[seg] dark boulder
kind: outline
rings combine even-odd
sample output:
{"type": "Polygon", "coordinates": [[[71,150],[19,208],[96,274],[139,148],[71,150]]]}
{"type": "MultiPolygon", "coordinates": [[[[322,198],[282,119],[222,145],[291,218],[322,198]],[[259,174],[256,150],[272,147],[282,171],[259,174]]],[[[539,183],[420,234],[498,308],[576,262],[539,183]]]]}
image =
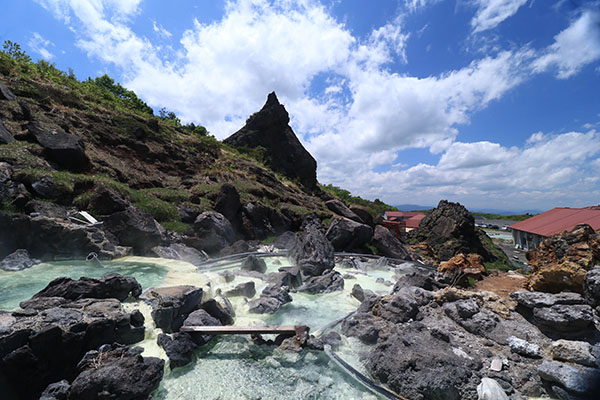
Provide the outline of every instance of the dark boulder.
{"type": "Polygon", "coordinates": [[[109,273],[98,279],[83,277],[78,280],[74,280],[70,278],[62,277],[53,280],[41,291],[35,294],[32,298],[49,297],[60,297],[71,300],[76,300],[86,298],[94,298],[98,299],[115,298],[119,300],[124,300],[130,295],[138,298],[142,291],[141,286],[134,277],[127,277],[114,273],[109,273]]]}
{"type": "Polygon", "coordinates": [[[496,258],[486,250],[481,241],[475,229],[474,222],[474,218],[466,208],[458,203],[454,203],[442,200],[435,209],[430,212],[422,219],[418,228],[410,232],[409,236],[419,242],[426,242],[430,247],[434,249],[438,257],[441,261],[445,261],[460,253],[468,254],[471,253],[476,253],[481,255],[485,261],[492,261],[496,258]]]}
{"type": "Polygon", "coordinates": [[[349,209],[355,214],[366,224],[373,228],[375,226],[373,217],[369,210],[362,206],[358,205],[350,205],[349,209]]]}
{"type": "Polygon", "coordinates": [[[336,271],[330,271],[318,276],[313,276],[306,279],[300,287],[298,287],[298,291],[312,294],[327,293],[343,290],[344,286],[344,280],[341,274],[336,271]]]}
{"type": "Polygon", "coordinates": [[[253,240],[259,240],[270,236],[274,236],[282,233],[290,229],[291,223],[285,215],[274,209],[258,203],[248,203],[243,205],[242,210],[243,231],[246,238],[253,240]]]}
{"type": "Polygon", "coordinates": [[[76,172],[80,172],[88,170],[91,165],[90,161],[85,152],[85,146],[83,141],[77,136],[66,133],[59,129],[48,126],[40,122],[32,122],[27,125],[29,133],[44,149],[43,154],[50,160],[54,162],[61,167],[76,172]]]}
{"type": "Polygon", "coordinates": [[[237,254],[246,253],[250,251],[250,245],[244,240],[239,240],[224,248],[219,251],[219,256],[222,257],[237,254]]]}
{"type": "Polygon", "coordinates": [[[351,252],[360,251],[362,246],[369,243],[373,236],[373,229],[367,225],[342,217],[334,217],[330,224],[325,236],[331,243],[336,251],[343,252],[351,252]]]}
{"type": "Polygon", "coordinates": [[[1,82],[0,83],[0,100],[15,101],[17,100],[16,96],[1,82]]]}
{"type": "Polygon", "coordinates": [[[13,135],[5,128],[1,120],[0,121],[0,145],[5,144],[11,143],[14,139],[13,135]]]}
{"type": "Polygon", "coordinates": [[[194,265],[199,265],[206,261],[209,257],[205,253],[181,243],[174,243],[168,246],[156,246],[151,249],[148,255],[163,258],[185,261],[194,265]]]}
{"type": "Polygon", "coordinates": [[[106,217],[103,221],[102,229],[111,233],[118,239],[120,245],[133,247],[135,254],[145,255],[151,248],[160,245],[162,238],[162,228],[149,212],[132,207],[129,207],[123,211],[114,213],[106,217]]]}
{"type": "Polygon", "coordinates": [[[224,307],[215,299],[209,299],[203,302],[200,307],[207,312],[213,317],[217,319],[223,325],[232,325],[234,322],[234,315],[231,310],[224,307]]]}
{"type": "MultiPolygon", "coordinates": [[[[222,326],[222,323],[216,318],[211,315],[205,310],[201,309],[191,312],[184,322],[183,326],[222,326]]],[[[207,335],[195,332],[188,332],[188,334],[191,339],[196,345],[201,346],[209,342],[214,336],[210,335],[207,335]]]]}
{"type": "Polygon", "coordinates": [[[196,219],[200,213],[200,211],[199,210],[184,203],[182,203],[181,205],[180,203],[178,210],[178,214],[182,222],[190,224],[193,224],[196,219]]]}
{"type": "Polygon", "coordinates": [[[596,399],[600,394],[600,369],[583,367],[578,368],[562,363],[555,361],[544,360],[538,367],[539,376],[545,381],[550,383],[557,384],[568,391],[567,398],[572,399],[596,399]]]}
{"type": "Polygon", "coordinates": [[[325,202],[325,204],[329,210],[338,215],[349,219],[362,224],[365,222],[361,218],[347,207],[344,203],[337,199],[332,199],[325,202]]]}
{"type": "Polygon", "coordinates": [[[19,249],[5,257],[0,263],[0,269],[7,271],[17,271],[32,267],[40,262],[40,260],[34,259],[31,258],[28,251],[24,249],[19,249]]]}
{"type": "Polygon", "coordinates": [[[533,310],[534,308],[549,307],[556,305],[572,305],[585,304],[584,298],[580,294],[572,292],[566,292],[553,294],[549,293],[522,290],[510,293],[510,297],[517,302],[519,306],[525,309],[533,310]]]}
{"type": "Polygon", "coordinates": [[[221,187],[215,200],[213,209],[222,214],[232,225],[235,231],[240,232],[242,224],[241,211],[242,206],[240,200],[240,196],[235,186],[225,182],[221,187]]]}
{"type": "Polygon", "coordinates": [[[434,273],[426,273],[414,272],[401,276],[397,281],[392,292],[397,292],[403,287],[413,286],[422,288],[426,290],[433,291],[436,287],[436,283],[434,277],[434,273]]]}
{"type": "Polygon", "coordinates": [[[65,379],[51,384],[47,386],[40,396],[40,400],[67,400],[70,389],[70,383],[65,379]]]}
{"type": "Polygon", "coordinates": [[[260,258],[255,255],[251,254],[252,255],[247,256],[245,260],[242,263],[240,269],[248,271],[256,271],[262,273],[266,273],[267,267],[265,261],[261,258],[260,258]]]}
{"type": "Polygon", "coordinates": [[[273,243],[273,246],[278,249],[283,249],[287,250],[291,249],[294,245],[296,240],[296,235],[295,233],[290,231],[286,231],[277,237],[273,243]]]}
{"type": "Polygon", "coordinates": [[[373,316],[372,314],[366,313],[358,313],[344,320],[342,324],[342,333],[347,336],[357,338],[362,342],[366,344],[376,344],[381,334],[386,328],[386,323],[382,320],[373,316]]]}
{"type": "Polygon", "coordinates": [[[376,225],[374,231],[372,243],[377,249],[380,254],[386,257],[397,259],[407,260],[411,260],[409,253],[397,237],[386,228],[380,225],[376,225]]]}
{"type": "Polygon", "coordinates": [[[281,287],[275,284],[268,284],[263,291],[258,299],[252,300],[248,303],[249,310],[251,313],[266,314],[271,314],[275,312],[284,305],[292,301],[292,299],[286,287],[281,287]]]}
{"type": "Polygon", "coordinates": [[[250,298],[254,297],[256,293],[255,284],[252,280],[248,282],[241,283],[232,289],[225,292],[225,295],[229,297],[241,296],[245,297],[250,298]]]}
{"type": "Polygon", "coordinates": [[[165,351],[169,359],[170,367],[171,369],[184,366],[188,364],[192,361],[193,351],[197,348],[197,344],[192,339],[189,334],[177,332],[170,336],[162,333],[158,335],[157,342],[165,351]]]}
{"type": "Polygon", "coordinates": [[[25,211],[31,215],[38,216],[43,216],[48,218],[52,218],[61,219],[66,221],[68,218],[68,208],[52,202],[39,200],[29,200],[25,205],[25,211]]]}
{"type": "Polygon", "coordinates": [[[372,314],[394,324],[408,321],[416,318],[420,307],[428,303],[434,298],[431,292],[415,287],[404,287],[397,292],[391,295],[382,297],[372,308],[372,314]]]}
{"type": "Polygon", "coordinates": [[[274,91],[268,95],[267,101],[261,110],[250,117],[243,128],[223,141],[225,143],[234,147],[251,148],[261,147],[267,150],[266,164],[275,171],[279,172],[292,179],[299,179],[302,184],[310,189],[317,189],[316,170],[316,161],[302,145],[289,125],[289,116],[283,105],[280,104],[274,91]]]}
{"type": "Polygon", "coordinates": [[[296,240],[293,247],[289,250],[289,255],[297,267],[301,270],[303,274],[314,276],[323,274],[324,271],[332,269],[335,265],[334,254],[334,249],[331,243],[327,239],[320,221],[315,217],[308,216],[303,224],[302,230],[296,240]]]}
{"type": "Polygon", "coordinates": [[[587,272],[584,278],[584,295],[587,302],[593,307],[598,307],[600,304],[600,266],[596,266],[587,272]]]}
{"type": "Polygon", "coordinates": [[[562,333],[581,333],[587,329],[593,327],[594,321],[592,306],[587,305],[554,305],[550,307],[542,307],[533,309],[534,322],[541,327],[562,333]]]}
{"type": "Polygon", "coordinates": [[[267,283],[274,284],[280,287],[285,286],[289,288],[296,288],[302,284],[302,277],[300,271],[297,267],[286,267],[282,268],[277,272],[272,273],[267,276],[267,283]]]}
{"type": "Polygon", "coordinates": [[[215,253],[233,243],[235,239],[235,236],[233,228],[229,220],[228,220],[220,213],[212,211],[206,211],[198,216],[194,223],[194,229],[199,240],[199,244],[203,250],[210,254],[215,253]]]}
{"type": "Polygon", "coordinates": [[[69,395],[69,400],[96,400],[100,398],[127,400],[148,400],[152,392],[158,385],[164,373],[164,361],[154,357],[143,357],[136,353],[135,349],[116,348],[102,353],[95,351],[89,353],[85,356],[89,361],[84,369],[72,383],[69,395]]]}
{"type": "Polygon", "coordinates": [[[89,204],[90,209],[100,215],[107,215],[124,211],[131,205],[118,194],[111,190],[103,186],[99,186],[93,191],[89,204]]]}
{"type": "Polygon", "coordinates": [[[149,289],[144,293],[143,297],[153,308],[151,315],[157,327],[161,328],[164,332],[169,333],[178,331],[189,314],[197,308],[201,302],[203,293],[202,289],[189,285],[154,288],[149,289]]]}
{"type": "Polygon", "coordinates": [[[44,176],[30,184],[36,197],[52,200],[65,205],[70,205],[73,195],[72,190],[65,185],[55,181],[51,176],[44,176]]]}

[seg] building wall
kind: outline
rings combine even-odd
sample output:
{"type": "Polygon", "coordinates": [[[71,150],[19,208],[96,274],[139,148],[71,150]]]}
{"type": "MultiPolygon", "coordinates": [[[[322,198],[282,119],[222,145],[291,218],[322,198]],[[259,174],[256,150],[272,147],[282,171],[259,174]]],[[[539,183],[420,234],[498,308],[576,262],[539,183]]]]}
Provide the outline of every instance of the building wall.
{"type": "Polygon", "coordinates": [[[532,250],[538,247],[545,238],[544,236],[518,230],[513,229],[512,233],[514,241],[516,247],[521,248],[525,250],[532,250]]]}

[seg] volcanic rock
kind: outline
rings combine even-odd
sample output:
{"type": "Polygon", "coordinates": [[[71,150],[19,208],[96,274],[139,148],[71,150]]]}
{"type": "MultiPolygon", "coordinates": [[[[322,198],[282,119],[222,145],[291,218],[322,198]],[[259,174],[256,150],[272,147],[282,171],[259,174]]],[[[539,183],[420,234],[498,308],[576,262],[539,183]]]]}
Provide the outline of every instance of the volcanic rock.
{"type": "Polygon", "coordinates": [[[226,183],[221,186],[214,204],[214,210],[220,213],[231,223],[235,231],[241,231],[242,222],[241,215],[241,205],[239,193],[235,187],[228,183],[226,183]]]}
{"type": "Polygon", "coordinates": [[[164,361],[154,357],[141,357],[136,349],[116,348],[100,353],[93,351],[89,352],[84,358],[94,360],[87,363],[85,368],[72,383],[68,399],[89,400],[97,400],[102,393],[102,398],[111,399],[136,400],[146,400],[158,385],[164,373],[164,361]]]}
{"type": "Polygon", "coordinates": [[[258,257],[252,254],[247,256],[242,263],[240,269],[248,271],[256,271],[261,273],[265,273],[267,269],[266,263],[263,259],[258,257]]]}
{"type": "Polygon", "coordinates": [[[325,202],[326,207],[339,216],[349,219],[361,224],[365,223],[361,218],[347,207],[344,203],[337,199],[333,199],[325,202]]]}
{"type": "Polygon", "coordinates": [[[200,307],[204,310],[208,312],[211,316],[219,320],[222,325],[232,325],[234,321],[234,315],[231,308],[227,309],[220,304],[216,299],[212,298],[207,300],[202,303],[200,307]]]}
{"type": "Polygon", "coordinates": [[[212,211],[206,211],[199,215],[194,223],[194,229],[198,237],[202,249],[208,253],[215,253],[234,242],[235,236],[233,228],[230,222],[220,213],[212,211]]]}
{"type": "Polygon", "coordinates": [[[541,378],[546,381],[559,384],[563,388],[570,392],[581,395],[585,394],[587,398],[591,399],[600,394],[598,384],[600,381],[600,370],[584,367],[580,368],[576,368],[560,362],[544,360],[538,367],[538,372],[541,378]]]}
{"type": "Polygon", "coordinates": [[[344,217],[335,216],[332,220],[326,233],[326,237],[331,243],[336,251],[343,252],[351,252],[358,251],[365,244],[369,243],[373,235],[373,230],[369,226],[344,217]]]}
{"type": "Polygon", "coordinates": [[[377,249],[380,254],[386,257],[405,260],[410,260],[411,258],[408,252],[401,242],[397,239],[395,235],[386,228],[380,225],[376,225],[374,231],[372,243],[377,249]]]}
{"type": "Polygon", "coordinates": [[[558,234],[545,239],[539,247],[527,253],[528,264],[532,266],[532,271],[527,284],[530,290],[556,293],[566,290],[583,293],[584,278],[587,271],[593,268],[600,259],[600,236],[588,225],[578,225],[572,231],[558,234]]]}
{"type": "Polygon", "coordinates": [[[89,169],[91,165],[90,161],[85,152],[85,144],[79,137],[68,133],[40,122],[32,122],[27,125],[29,133],[44,149],[44,153],[47,158],[61,167],[74,172],[81,172],[89,169]]]}
{"type": "Polygon", "coordinates": [[[0,269],[7,271],[17,271],[32,267],[34,265],[40,263],[40,260],[34,259],[31,258],[27,250],[23,249],[19,249],[5,257],[0,263],[0,269]]]}
{"type": "Polygon", "coordinates": [[[593,309],[588,305],[554,305],[550,307],[535,308],[533,311],[534,320],[536,324],[548,329],[564,333],[581,333],[587,329],[592,327],[594,322],[593,313],[593,309]]]}
{"type": "Polygon", "coordinates": [[[587,302],[594,307],[598,307],[600,304],[600,266],[596,266],[588,271],[584,277],[584,295],[587,302]]]}
{"type": "Polygon", "coordinates": [[[466,208],[458,203],[454,203],[442,200],[437,207],[425,216],[421,222],[419,228],[410,232],[410,236],[420,242],[425,242],[431,246],[435,251],[440,260],[447,260],[460,253],[468,254],[471,253],[476,253],[481,255],[485,261],[492,261],[494,258],[485,248],[481,242],[475,230],[474,221],[473,217],[466,208]]]}
{"type": "Polygon", "coordinates": [[[438,272],[443,278],[442,280],[448,283],[456,283],[463,286],[467,286],[469,278],[480,280],[485,273],[486,275],[486,269],[484,265],[482,256],[473,253],[466,255],[459,253],[446,262],[442,262],[438,268],[438,272]]]}
{"type": "Polygon", "coordinates": [[[188,364],[192,361],[193,351],[199,346],[191,339],[190,335],[184,332],[182,333],[177,332],[170,336],[166,334],[162,333],[158,335],[157,342],[165,351],[169,360],[171,369],[184,366],[188,364]]]}
{"type": "Polygon", "coordinates": [[[40,396],[40,400],[67,400],[70,389],[70,383],[65,379],[51,384],[47,386],[40,396]]]}
{"type": "Polygon", "coordinates": [[[162,239],[162,228],[149,212],[132,207],[129,207],[123,211],[114,213],[103,220],[102,228],[116,236],[121,246],[131,246],[136,254],[145,255],[151,248],[160,244],[162,239]]]}
{"type": "Polygon", "coordinates": [[[252,280],[248,282],[241,283],[237,285],[237,286],[230,290],[225,292],[225,295],[229,297],[241,296],[251,298],[256,294],[255,284],[252,280]]]}
{"type": "Polygon", "coordinates": [[[202,289],[189,285],[182,285],[180,286],[153,288],[149,289],[143,294],[144,299],[152,305],[153,309],[151,315],[157,327],[161,328],[164,332],[169,333],[178,331],[189,314],[196,309],[201,302],[203,293],[202,289]]]}
{"type": "Polygon", "coordinates": [[[278,102],[277,95],[273,92],[268,95],[267,101],[261,110],[250,117],[243,128],[223,141],[225,143],[234,147],[240,147],[255,148],[260,146],[267,150],[266,164],[274,170],[292,179],[299,179],[302,184],[310,189],[316,189],[317,185],[316,174],[316,161],[302,145],[289,125],[289,116],[283,105],[278,102]]]}
{"type": "Polygon", "coordinates": [[[242,229],[246,238],[250,240],[260,240],[270,236],[278,235],[290,229],[291,225],[290,221],[285,215],[274,209],[258,203],[247,203],[242,206],[242,229]]]}
{"type": "Polygon", "coordinates": [[[104,186],[97,186],[90,199],[89,207],[100,215],[107,215],[124,211],[131,205],[119,195],[104,186]]]}
{"type": "Polygon", "coordinates": [[[590,367],[597,367],[597,362],[596,357],[592,354],[593,350],[592,345],[586,342],[580,341],[573,341],[561,339],[552,343],[551,350],[551,355],[554,360],[570,362],[590,367]]]}
{"type": "Polygon", "coordinates": [[[284,305],[292,301],[292,299],[286,287],[280,287],[275,284],[269,284],[263,291],[258,299],[252,300],[248,303],[250,313],[267,314],[271,314],[275,312],[284,305]]]}
{"type": "Polygon", "coordinates": [[[364,207],[359,205],[354,205],[354,204],[349,207],[351,211],[359,217],[363,222],[364,223],[372,227],[373,229],[375,225],[373,217],[369,211],[364,207]]]}
{"type": "Polygon", "coordinates": [[[15,140],[14,139],[13,135],[5,128],[1,120],[0,121],[0,144],[6,144],[10,143],[15,140]]]}
{"type": "Polygon", "coordinates": [[[344,286],[344,280],[341,274],[336,271],[330,271],[318,276],[312,276],[306,279],[300,287],[298,287],[298,291],[312,294],[325,293],[331,293],[331,292],[343,290],[344,286]]]}
{"type": "Polygon", "coordinates": [[[327,240],[320,221],[315,217],[307,217],[305,221],[294,245],[289,252],[289,256],[304,274],[314,276],[323,274],[324,271],[334,268],[335,264],[334,255],[334,249],[331,243],[327,240]]]}
{"type": "Polygon", "coordinates": [[[64,277],[57,278],[52,281],[41,291],[35,294],[32,298],[51,297],[60,297],[71,300],[76,300],[84,298],[94,298],[99,299],[114,298],[120,300],[124,300],[130,295],[137,298],[142,292],[141,286],[134,277],[127,277],[114,273],[109,273],[98,279],[83,277],[78,280],[74,280],[70,278],[64,277]]]}
{"type": "Polygon", "coordinates": [[[0,83],[0,100],[15,101],[17,100],[16,96],[1,82],[0,83]]]}

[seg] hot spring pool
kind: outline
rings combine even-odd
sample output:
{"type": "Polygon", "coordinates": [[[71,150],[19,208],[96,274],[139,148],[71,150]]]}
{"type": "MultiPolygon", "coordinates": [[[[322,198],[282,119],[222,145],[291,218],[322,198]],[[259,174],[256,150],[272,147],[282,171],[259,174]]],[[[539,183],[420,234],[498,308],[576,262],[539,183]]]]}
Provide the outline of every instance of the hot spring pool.
{"type": "MultiPolygon", "coordinates": [[[[192,364],[171,371],[167,364],[163,380],[152,397],[163,400],[198,399],[380,399],[378,395],[372,393],[345,371],[324,352],[307,350],[297,353],[282,352],[274,346],[257,346],[247,335],[219,337],[197,350],[192,364]]],[[[202,287],[206,297],[216,297],[219,289],[224,292],[243,282],[254,281],[259,294],[267,284],[260,279],[237,275],[234,280],[227,283],[222,271],[239,269],[241,262],[216,262],[201,270],[190,264],[180,261],[134,257],[128,257],[116,261],[104,262],[104,269],[85,261],[54,262],[41,264],[26,270],[14,272],[0,271],[0,309],[9,310],[17,308],[20,301],[28,299],[56,277],[65,276],[77,279],[82,276],[99,277],[111,271],[135,277],[145,290],[153,286],[168,286],[186,284],[202,287]]],[[[363,262],[341,263],[335,267],[345,278],[345,290],[332,293],[313,295],[302,293],[291,293],[293,300],[271,315],[252,314],[248,312],[247,300],[242,297],[233,297],[229,299],[236,313],[235,324],[252,326],[269,325],[309,325],[312,334],[319,335],[324,328],[331,329],[330,324],[356,310],[360,303],[350,294],[354,283],[380,294],[389,294],[394,277],[414,271],[414,265],[407,263],[394,267],[372,260],[363,262]]],[[[165,353],[156,343],[157,335],[162,332],[154,326],[148,305],[141,301],[128,301],[123,304],[126,309],[140,309],[146,318],[146,337],[139,345],[144,348],[143,356],[156,356],[167,360],[165,353]]],[[[344,338],[336,354],[363,374],[361,355],[369,350],[352,338],[344,338]]],[[[290,264],[286,257],[266,257],[267,274],[290,264]]]]}

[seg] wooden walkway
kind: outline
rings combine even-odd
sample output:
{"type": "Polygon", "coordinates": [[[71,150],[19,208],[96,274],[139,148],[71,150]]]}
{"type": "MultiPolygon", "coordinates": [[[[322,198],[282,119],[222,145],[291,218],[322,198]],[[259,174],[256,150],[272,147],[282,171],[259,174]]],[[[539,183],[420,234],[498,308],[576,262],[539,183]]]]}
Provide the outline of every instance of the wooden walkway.
{"type": "Polygon", "coordinates": [[[308,333],[310,327],[302,325],[297,326],[182,326],[179,331],[186,332],[194,332],[206,334],[220,335],[227,334],[294,334],[292,335],[308,333]]]}

